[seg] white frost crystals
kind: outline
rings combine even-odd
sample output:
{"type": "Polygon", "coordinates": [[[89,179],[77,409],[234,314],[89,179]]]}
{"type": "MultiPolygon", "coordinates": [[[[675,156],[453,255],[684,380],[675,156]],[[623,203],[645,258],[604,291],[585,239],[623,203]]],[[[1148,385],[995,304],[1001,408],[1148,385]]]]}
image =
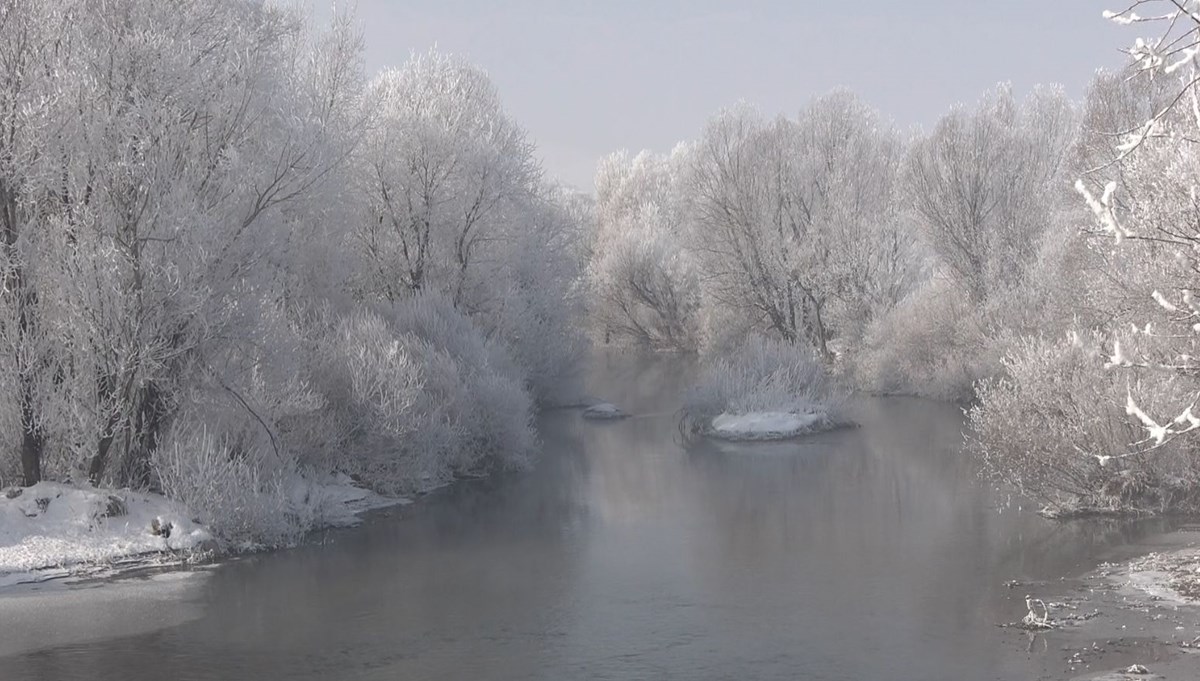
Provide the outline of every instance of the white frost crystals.
{"type": "Polygon", "coordinates": [[[1076,180],[1075,189],[1083,198],[1092,211],[1101,227],[1107,232],[1112,234],[1118,244],[1125,238],[1134,236],[1134,233],[1123,227],[1117,217],[1113,205],[1113,196],[1117,186],[1115,182],[1110,182],[1105,185],[1104,191],[1099,199],[1095,198],[1082,180],[1076,180]]]}

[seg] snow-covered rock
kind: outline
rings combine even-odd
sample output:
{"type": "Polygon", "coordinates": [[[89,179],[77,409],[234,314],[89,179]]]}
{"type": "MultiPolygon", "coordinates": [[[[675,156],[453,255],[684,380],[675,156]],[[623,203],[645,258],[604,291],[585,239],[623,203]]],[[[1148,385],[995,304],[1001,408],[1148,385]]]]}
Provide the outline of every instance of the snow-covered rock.
{"type": "Polygon", "coordinates": [[[595,420],[607,420],[622,419],[629,416],[611,403],[602,402],[588,407],[582,411],[582,417],[595,420]]]}
{"type": "Polygon", "coordinates": [[[43,482],[0,497],[0,585],[40,580],[68,573],[76,566],[110,563],[135,556],[192,551],[212,546],[213,538],[207,529],[192,521],[183,507],[159,495],[122,490],[118,491],[77,487],[61,483],[43,482]]]}
{"type": "Polygon", "coordinates": [[[744,414],[721,413],[711,421],[710,434],[714,437],[727,440],[744,441],[785,439],[832,428],[833,424],[825,413],[762,412],[753,412],[744,414]]]}

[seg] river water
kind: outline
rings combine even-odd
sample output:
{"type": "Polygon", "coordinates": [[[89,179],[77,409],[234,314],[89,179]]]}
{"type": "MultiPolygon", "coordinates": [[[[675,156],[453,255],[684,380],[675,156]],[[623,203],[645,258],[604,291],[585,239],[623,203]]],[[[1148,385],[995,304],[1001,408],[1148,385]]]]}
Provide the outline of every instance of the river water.
{"type": "Polygon", "coordinates": [[[0,680],[397,679],[681,679],[788,679],[922,681],[1035,678],[1049,652],[1025,653],[1020,632],[995,626],[1022,618],[1025,587],[1008,589],[1004,582],[1054,580],[1090,569],[1106,551],[1154,528],[1046,521],[979,486],[970,461],[961,453],[963,417],[956,407],[912,399],[866,399],[856,409],[861,428],[820,435],[800,442],[735,446],[680,443],[674,412],[691,369],[686,361],[615,356],[596,361],[588,389],[639,416],[617,423],[587,423],[574,411],[551,412],[540,420],[545,452],[532,471],[452,486],[349,530],[327,531],[302,548],[233,561],[202,573],[79,587],[53,587],[0,596],[0,680]]]}

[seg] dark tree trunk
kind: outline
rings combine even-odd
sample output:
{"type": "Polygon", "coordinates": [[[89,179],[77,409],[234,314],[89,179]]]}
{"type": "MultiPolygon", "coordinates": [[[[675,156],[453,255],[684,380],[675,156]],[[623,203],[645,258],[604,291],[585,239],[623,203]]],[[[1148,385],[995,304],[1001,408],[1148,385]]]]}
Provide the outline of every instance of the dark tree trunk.
{"type": "Polygon", "coordinates": [[[127,440],[129,444],[118,476],[122,485],[133,487],[146,487],[151,481],[150,457],[158,446],[162,428],[167,417],[167,406],[161,392],[155,384],[151,383],[138,391],[136,406],[136,414],[131,435],[127,440]]]}
{"type": "MultiPolygon", "coordinates": [[[[111,458],[111,451],[121,417],[121,409],[113,409],[106,423],[97,447],[96,453],[89,464],[89,480],[93,485],[97,485],[101,482],[111,458]]],[[[123,392],[120,396],[115,392],[117,384],[116,377],[110,374],[102,373],[97,381],[97,403],[103,404],[107,402],[119,402],[124,396],[128,396],[132,387],[133,375],[132,372],[122,388],[123,392]]]]}
{"type": "MultiPolygon", "coordinates": [[[[19,349],[31,334],[33,322],[30,312],[36,301],[34,292],[27,289],[17,250],[17,244],[19,232],[17,198],[9,182],[0,177],[0,229],[3,233],[4,249],[10,266],[4,281],[5,289],[16,295],[17,313],[16,344],[19,349]]],[[[21,456],[22,472],[26,486],[35,484],[42,479],[41,464],[44,440],[37,418],[33,381],[29,367],[21,367],[21,378],[19,382],[22,433],[21,456]]]]}
{"type": "Polygon", "coordinates": [[[22,426],[23,432],[21,450],[21,459],[22,471],[25,486],[31,486],[40,482],[42,478],[41,463],[44,446],[44,436],[36,423],[32,400],[32,389],[27,380],[22,379],[22,426]]]}
{"type": "Polygon", "coordinates": [[[115,434],[111,432],[109,432],[101,438],[98,445],[96,454],[92,459],[89,466],[89,481],[94,485],[98,485],[102,479],[109,459],[109,455],[115,434]]]}

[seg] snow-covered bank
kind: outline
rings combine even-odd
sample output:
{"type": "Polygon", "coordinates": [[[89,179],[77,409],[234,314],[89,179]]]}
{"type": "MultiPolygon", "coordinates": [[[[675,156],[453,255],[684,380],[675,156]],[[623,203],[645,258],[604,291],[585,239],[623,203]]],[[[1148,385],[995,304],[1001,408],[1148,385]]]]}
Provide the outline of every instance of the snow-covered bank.
{"type": "Polygon", "coordinates": [[[182,506],[157,495],[134,492],[81,488],[58,483],[42,482],[31,487],[9,489],[0,500],[0,586],[70,575],[71,569],[113,562],[125,558],[155,554],[176,554],[214,548],[215,542],[210,532],[193,520],[182,506]]]}
{"type": "MultiPolygon", "coordinates": [[[[154,565],[180,564],[196,556],[257,549],[251,545],[227,546],[182,505],[157,494],[125,490],[113,490],[43,482],[28,488],[9,488],[0,495],[0,587],[59,578],[117,572],[154,565]]],[[[317,527],[343,527],[356,524],[364,511],[405,503],[406,499],[385,497],[355,486],[348,477],[340,476],[322,483],[307,485],[306,496],[317,527]]]]}

